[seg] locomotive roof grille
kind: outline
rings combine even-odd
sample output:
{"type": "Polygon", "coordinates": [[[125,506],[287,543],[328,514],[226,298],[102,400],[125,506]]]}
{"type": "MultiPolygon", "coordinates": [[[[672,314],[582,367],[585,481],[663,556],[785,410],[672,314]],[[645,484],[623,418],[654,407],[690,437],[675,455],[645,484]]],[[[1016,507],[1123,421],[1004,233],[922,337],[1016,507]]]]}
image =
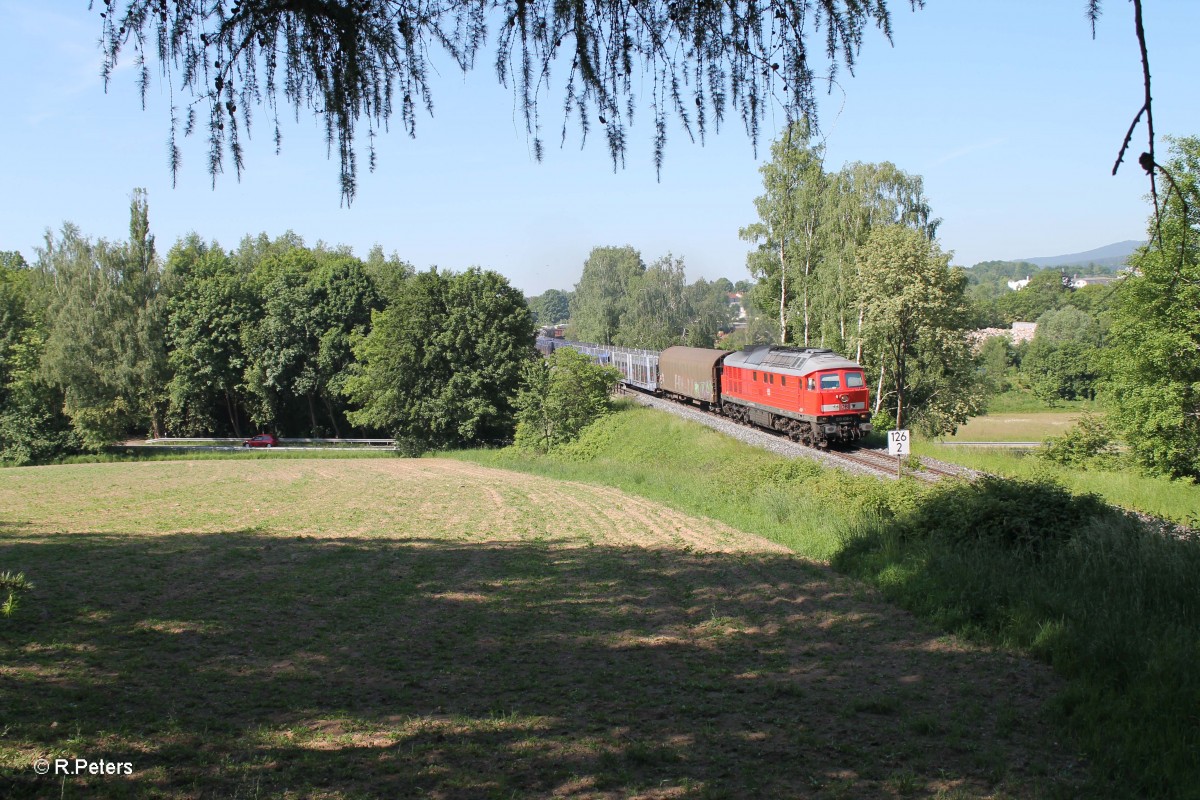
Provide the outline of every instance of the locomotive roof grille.
{"type": "Polygon", "coordinates": [[[792,371],[804,373],[822,369],[861,369],[860,365],[848,360],[827,348],[799,347],[785,347],[766,345],[759,345],[746,348],[725,360],[728,366],[755,367],[792,371]]]}
{"type": "Polygon", "coordinates": [[[770,352],[760,363],[764,366],[770,366],[788,369],[800,369],[802,365],[812,357],[820,355],[833,355],[833,351],[828,349],[819,349],[813,348],[795,349],[777,349],[770,352]]]}

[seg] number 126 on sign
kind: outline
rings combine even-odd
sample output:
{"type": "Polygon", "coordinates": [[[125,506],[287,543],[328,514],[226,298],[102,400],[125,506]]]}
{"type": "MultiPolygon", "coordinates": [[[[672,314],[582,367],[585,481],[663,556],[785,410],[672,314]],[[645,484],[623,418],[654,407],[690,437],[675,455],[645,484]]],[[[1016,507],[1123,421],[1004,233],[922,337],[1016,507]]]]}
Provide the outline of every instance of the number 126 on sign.
{"type": "Polygon", "coordinates": [[[904,430],[888,430],[888,449],[889,455],[908,455],[910,452],[910,431],[906,429],[904,430]]]}

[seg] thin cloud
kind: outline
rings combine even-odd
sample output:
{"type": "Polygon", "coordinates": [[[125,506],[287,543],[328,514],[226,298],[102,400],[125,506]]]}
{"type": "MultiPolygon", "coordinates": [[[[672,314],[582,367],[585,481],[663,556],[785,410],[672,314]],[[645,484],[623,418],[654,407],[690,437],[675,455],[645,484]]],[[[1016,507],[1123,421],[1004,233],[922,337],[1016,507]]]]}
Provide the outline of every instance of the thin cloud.
{"type": "Polygon", "coordinates": [[[980,151],[992,148],[1005,143],[1006,139],[1000,137],[996,137],[991,139],[962,147],[949,152],[931,162],[928,166],[930,167],[939,166],[946,163],[980,151]]]}

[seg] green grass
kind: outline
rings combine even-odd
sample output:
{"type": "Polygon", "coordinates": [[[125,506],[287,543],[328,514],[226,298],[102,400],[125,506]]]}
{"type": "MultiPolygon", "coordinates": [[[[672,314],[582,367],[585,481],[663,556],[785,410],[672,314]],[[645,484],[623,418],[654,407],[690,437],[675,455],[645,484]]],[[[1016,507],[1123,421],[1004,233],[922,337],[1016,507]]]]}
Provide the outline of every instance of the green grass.
{"type": "MultiPolygon", "coordinates": [[[[1097,794],[1126,797],[1200,797],[1200,723],[1194,712],[1200,705],[1200,591],[1200,540],[1180,541],[1153,533],[1114,511],[1061,516],[1055,509],[1075,508],[1070,492],[1053,489],[1055,477],[1073,489],[1100,488],[1110,501],[1180,520],[1194,510],[1198,487],[1124,474],[1077,473],[1007,453],[956,451],[953,459],[992,471],[1031,475],[1059,506],[1038,499],[1034,488],[996,489],[937,506],[942,493],[955,491],[953,483],[938,489],[852,478],[752,452],[698,427],[648,411],[631,411],[596,425],[578,445],[541,459],[505,451],[465,453],[457,456],[550,476],[607,483],[765,535],[813,557],[833,556],[836,566],[882,589],[890,598],[954,633],[1031,654],[1053,665],[1070,682],[1058,708],[1063,729],[1085,744],[1110,787],[1097,794]],[[979,520],[966,530],[988,530],[987,522],[1013,521],[1015,543],[1027,542],[1029,536],[1050,536],[1055,543],[1031,561],[1029,545],[946,539],[944,530],[963,519],[979,520]]],[[[917,451],[943,458],[952,449],[923,445],[917,451]]]]}
{"type": "Polygon", "coordinates": [[[1051,464],[1037,457],[1036,453],[994,448],[955,448],[928,442],[916,441],[913,446],[915,453],[951,462],[989,473],[1021,478],[1053,480],[1081,493],[1096,493],[1113,505],[1130,510],[1142,512],[1177,522],[1195,525],[1200,519],[1200,486],[1189,481],[1146,475],[1133,468],[1108,471],[1091,469],[1083,470],[1051,464]]]}
{"type": "Polygon", "coordinates": [[[1081,416],[1082,412],[1056,411],[1039,411],[1035,412],[1023,412],[991,413],[970,419],[952,435],[944,437],[946,443],[986,441],[1008,442],[1041,441],[1052,436],[1060,436],[1081,416]]]}
{"type": "Polygon", "coordinates": [[[114,447],[104,453],[84,454],[65,456],[54,463],[66,465],[73,464],[122,463],[164,461],[181,461],[279,459],[314,459],[391,458],[399,457],[395,450],[388,449],[345,446],[345,448],[318,450],[281,450],[260,448],[231,451],[206,451],[162,446],[162,452],[155,452],[151,450],[114,447]]]}
{"type": "MultiPolygon", "coordinates": [[[[964,798],[1075,796],[1081,786],[1070,748],[1062,747],[1036,710],[1052,682],[1038,671],[977,647],[947,642],[897,609],[858,597],[863,587],[717,522],[677,514],[606,486],[562,482],[444,460],[253,460],[68,465],[9,470],[0,473],[0,561],[35,584],[13,616],[0,621],[0,797],[9,798],[465,798],[889,796],[891,787],[926,795],[950,785],[964,798]],[[40,778],[31,769],[37,757],[131,762],[132,777],[40,778]],[[1024,697],[997,689],[1016,676],[1027,683],[1024,697]],[[926,718],[955,720],[945,728],[913,727],[926,718]],[[995,754],[984,771],[977,754],[995,754]]],[[[765,504],[781,529],[802,523],[778,496],[765,504]]],[[[795,481],[763,460],[782,493],[795,481]]],[[[644,428],[663,421],[631,414],[644,428]]]]}
{"type": "Polygon", "coordinates": [[[582,439],[547,457],[512,449],[462,451],[449,456],[487,465],[569,480],[577,480],[617,487],[689,513],[717,519],[741,530],[752,531],[808,557],[826,561],[839,549],[842,532],[862,511],[883,505],[890,489],[878,480],[825,471],[811,461],[785,459],[729,438],[678,417],[644,408],[632,408],[587,429],[582,439]]]}
{"type": "Polygon", "coordinates": [[[768,454],[667,414],[634,408],[604,419],[577,443],[542,458],[510,450],[470,451],[444,459],[329,460],[267,457],[37,467],[0,472],[0,569],[23,573],[34,585],[0,630],[0,797],[375,797],[724,796],[1199,797],[1200,664],[1200,543],[1160,537],[1043,483],[929,486],[854,477],[768,454]],[[45,782],[28,768],[38,755],[136,761],[133,779],[45,782]],[[840,579],[791,555],[738,543],[741,530],[757,533],[865,580],[840,579]],[[1054,738],[1038,708],[1055,683],[1005,650],[1042,658],[1066,681],[1053,706],[1054,738]],[[913,627],[912,618],[873,601],[880,595],[995,653],[913,627]],[[1086,775],[1054,741],[1085,746],[1095,769],[1086,775]]]}
{"type": "Polygon", "coordinates": [[[994,414],[1061,412],[1079,413],[1102,410],[1102,406],[1094,401],[1079,400],[1069,401],[1059,401],[1052,406],[1033,395],[1030,391],[1012,390],[991,396],[987,399],[987,414],[994,414]]]}
{"type": "Polygon", "coordinates": [[[1200,539],[1182,540],[1151,534],[1128,518],[1095,509],[1095,503],[1044,483],[1016,487],[999,480],[990,485],[939,487],[911,513],[865,523],[850,538],[834,564],[879,586],[890,598],[958,634],[1031,653],[1053,665],[1070,683],[1057,705],[1067,728],[1085,744],[1100,769],[1129,797],[1200,797],[1200,769],[1194,756],[1200,741],[1200,677],[1194,667],[1200,655],[1200,595],[1195,591],[1200,570],[1200,539]]]}

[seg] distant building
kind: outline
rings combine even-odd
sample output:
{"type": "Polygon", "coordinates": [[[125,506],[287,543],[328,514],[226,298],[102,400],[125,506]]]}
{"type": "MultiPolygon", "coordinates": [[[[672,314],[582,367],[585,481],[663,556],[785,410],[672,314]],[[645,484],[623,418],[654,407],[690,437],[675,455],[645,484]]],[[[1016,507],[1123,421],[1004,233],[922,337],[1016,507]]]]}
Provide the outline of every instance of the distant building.
{"type": "Polygon", "coordinates": [[[1085,276],[1081,277],[1077,275],[1071,279],[1070,288],[1077,289],[1091,285],[1108,285],[1119,279],[1118,276],[1085,276]]]}
{"type": "Polygon", "coordinates": [[[1010,290],[1018,291],[1028,285],[1032,277],[1027,275],[1024,279],[1012,281],[1008,281],[1007,285],[1010,290]]]}
{"type": "Polygon", "coordinates": [[[743,293],[739,292],[727,293],[727,300],[730,306],[737,305],[737,311],[735,318],[742,321],[746,320],[747,315],[743,301],[743,293]]]}

